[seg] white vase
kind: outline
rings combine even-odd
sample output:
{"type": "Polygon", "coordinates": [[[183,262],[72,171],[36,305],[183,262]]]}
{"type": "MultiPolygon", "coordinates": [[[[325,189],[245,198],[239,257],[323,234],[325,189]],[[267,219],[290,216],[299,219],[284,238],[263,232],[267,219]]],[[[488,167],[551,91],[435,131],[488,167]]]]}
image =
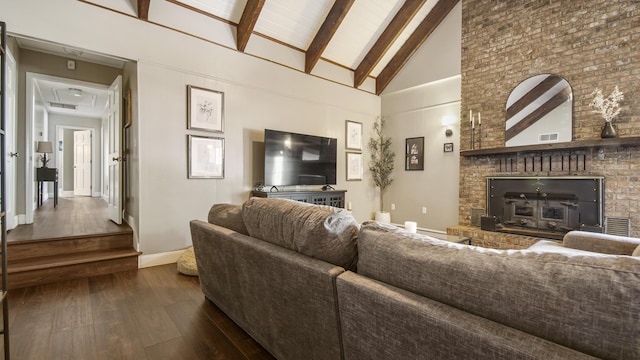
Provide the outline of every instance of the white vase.
{"type": "Polygon", "coordinates": [[[384,223],[390,223],[391,221],[390,217],[390,213],[385,211],[376,211],[375,218],[376,221],[384,223]]]}

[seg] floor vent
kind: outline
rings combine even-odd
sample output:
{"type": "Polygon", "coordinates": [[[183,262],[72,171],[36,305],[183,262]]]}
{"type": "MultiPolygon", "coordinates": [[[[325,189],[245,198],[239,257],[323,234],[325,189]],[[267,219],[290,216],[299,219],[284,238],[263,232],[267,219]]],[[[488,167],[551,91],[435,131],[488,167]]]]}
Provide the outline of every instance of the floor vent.
{"type": "Polygon", "coordinates": [[[607,234],[621,236],[626,236],[626,237],[630,236],[630,230],[631,226],[629,218],[619,218],[607,217],[605,223],[605,233],[607,234]]]}

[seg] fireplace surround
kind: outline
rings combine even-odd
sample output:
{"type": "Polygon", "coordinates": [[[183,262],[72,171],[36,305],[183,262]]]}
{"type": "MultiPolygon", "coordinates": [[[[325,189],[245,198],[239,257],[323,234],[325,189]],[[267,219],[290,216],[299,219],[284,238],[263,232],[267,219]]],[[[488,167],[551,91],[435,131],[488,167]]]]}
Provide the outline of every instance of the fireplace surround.
{"type": "Polygon", "coordinates": [[[604,204],[604,177],[591,177],[561,176],[559,177],[487,177],[487,212],[488,218],[483,219],[483,229],[532,236],[560,239],[567,232],[573,230],[582,230],[601,231],[604,220],[603,214],[604,204]]]}

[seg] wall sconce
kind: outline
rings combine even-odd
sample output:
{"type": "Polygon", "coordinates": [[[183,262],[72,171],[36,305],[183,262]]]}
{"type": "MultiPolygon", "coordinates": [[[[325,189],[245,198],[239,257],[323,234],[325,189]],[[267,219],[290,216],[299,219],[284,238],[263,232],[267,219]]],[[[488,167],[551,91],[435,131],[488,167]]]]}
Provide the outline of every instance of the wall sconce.
{"type": "Polygon", "coordinates": [[[457,123],[457,119],[455,116],[451,115],[446,115],[441,119],[442,124],[445,128],[445,133],[446,137],[449,137],[453,135],[453,131],[450,127],[454,124],[457,123]]]}

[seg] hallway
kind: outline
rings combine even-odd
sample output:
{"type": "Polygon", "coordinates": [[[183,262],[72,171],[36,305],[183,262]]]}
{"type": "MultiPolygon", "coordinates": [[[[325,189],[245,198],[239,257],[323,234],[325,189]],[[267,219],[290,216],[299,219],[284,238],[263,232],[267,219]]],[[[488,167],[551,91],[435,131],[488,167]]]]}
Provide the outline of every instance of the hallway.
{"type": "Polygon", "coordinates": [[[127,224],[117,225],[108,219],[107,204],[101,197],[69,197],[59,199],[58,207],[54,208],[53,199],[46,200],[42,206],[34,211],[34,224],[20,225],[8,232],[8,242],[15,241],[65,237],[83,235],[110,233],[131,230],[127,224]]]}

